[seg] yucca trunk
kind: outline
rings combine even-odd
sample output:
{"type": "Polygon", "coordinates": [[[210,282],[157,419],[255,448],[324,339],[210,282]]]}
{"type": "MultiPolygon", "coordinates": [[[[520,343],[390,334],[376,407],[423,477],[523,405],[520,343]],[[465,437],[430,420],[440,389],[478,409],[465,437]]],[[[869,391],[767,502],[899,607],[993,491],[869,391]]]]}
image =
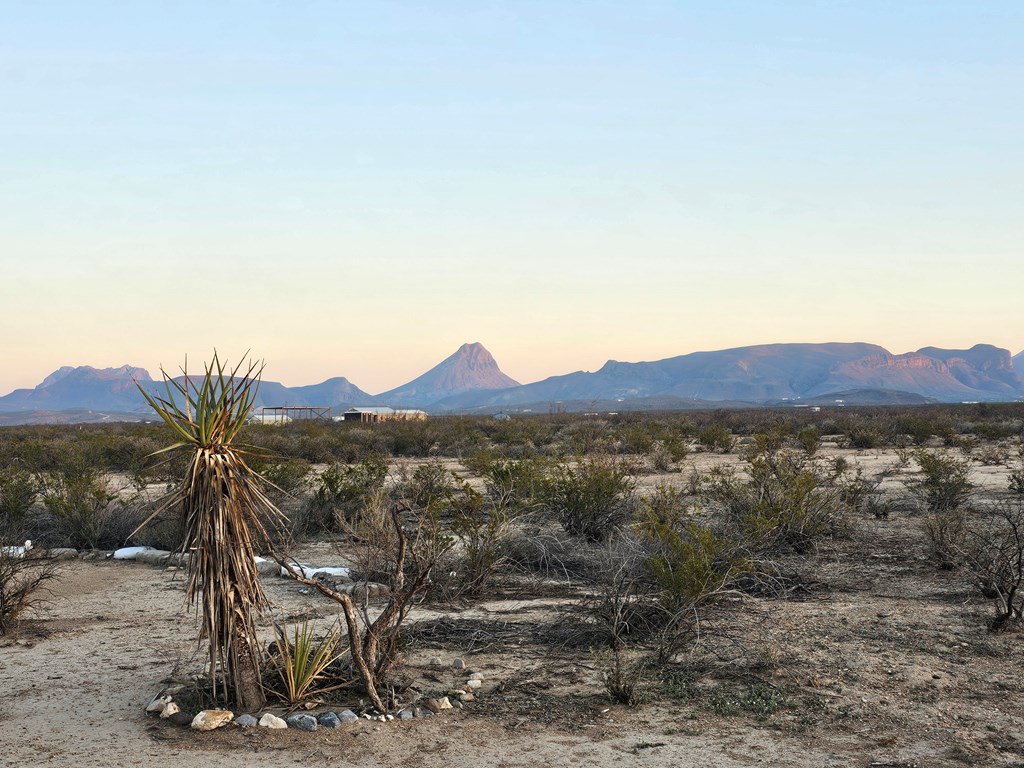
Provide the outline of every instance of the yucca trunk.
{"type": "Polygon", "coordinates": [[[188,471],[180,486],[150,519],[170,508],[181,510],[186,534],[180,551],[188,554],[187,598],[200,616],[200,639],[209,641],[211,695],[216,700],[225,695],[240,709],[253,711],[265,704],[255,617],[270,608],[255,565],[254,546],[269,546],[268,526],[279,530],[283,518],[262,490],[263,479],[246,464],[244,451],[232,445],[252,408],[261,368],[253,364],[239,377],[240,366],[227,373],[216,355],[198,384],[190,380],[185,369],[183,380],[175,380],[163,373],[167,398],[155,397],[142,390],[148,402],[180,438],[169,450],[182,448],[193,451],[188,471]],[[179,405],[176,395],[185,398],[179,405]]]}

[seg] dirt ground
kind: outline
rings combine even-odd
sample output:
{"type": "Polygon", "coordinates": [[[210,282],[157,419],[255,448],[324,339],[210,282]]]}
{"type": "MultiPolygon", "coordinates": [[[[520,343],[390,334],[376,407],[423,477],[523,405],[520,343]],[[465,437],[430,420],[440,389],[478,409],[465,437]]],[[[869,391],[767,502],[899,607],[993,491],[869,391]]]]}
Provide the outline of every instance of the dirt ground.
{"type": "MultiPolygon", "coordinates": [[[[230,727],[205,734],[177,728],[144,714],[143,708],[166,680],[203,668],[179,575],[133,562],[69,562],[44,613],[24,620],[15,635],[0,638],[0,765],[151,766],[321,765],[342,766],[478,766],[498,768],[539,765],[877,767],[1024,766],[1024,706],[1019,633],[991,633],[984,624],[990,609],[960,573],[938,570],[928,559],[918,516],[896,510],[888,519],[857,518],[848,534],[815,553],[805,589],[786,598],[741,598],[729,619],[738,642],[759,665],[737,668],[735,660],[706,663],[699,678],[671,685],[648,682],[648,701],[636,708],[610,705],[600,682],[606,666],[600,654],[546,642],[542,629],[563,617],[568,602],[554,593],[510,594],[483,602],[414,611],[405,671],[420,691],[442,694],[466,678],[450,666],[457,656],[485,677],[480,699],[435,717],[388,723],[369,722],[313,733],[230,727]]],[[[308,617],[334,618],[334,604],[288,580],[271,578],[266,582],[280,621],[308,617]]],[[[841,453],[871,475],[887,474],[882,488],[899,497],[913,468],[901,468],[893,451],[841,453]]],[[[659,482],[685,483],[689,467],[736,459],[704,454],[687,458],[684,472],[642,478],[644,488],[659,482]]],[[[993,494],[1005,489],[1005,467],[977,467],[973,479],[993,494]]],[[[329,545],[319,544],[302,553],[312,563],[332,565],[329,545]]]]}

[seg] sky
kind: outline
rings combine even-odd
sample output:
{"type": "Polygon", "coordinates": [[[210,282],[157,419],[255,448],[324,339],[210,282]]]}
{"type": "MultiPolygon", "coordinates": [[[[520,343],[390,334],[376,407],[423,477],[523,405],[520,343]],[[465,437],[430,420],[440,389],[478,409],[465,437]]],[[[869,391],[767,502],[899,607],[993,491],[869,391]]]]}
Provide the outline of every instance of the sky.
{"type": "Polygon", "coordinates": [[[649,1],[397,2],[0,1],[0,394],[36,384],[61,365],[164,367],[174,373],[184,360],[253,355],[266,361],[265,378],[296,386],[343,375],[371,394],[398,386],[433,366],[464,342],[481,341],[509,375],[523,383],[616,361],[654,360],[696,351],[775,342],[867,341],[899,353],[930,345],[957,349],[988,342],[1018,352],[1024,349],[1024,98],[1024,3],[991,1],[649,1]]]}

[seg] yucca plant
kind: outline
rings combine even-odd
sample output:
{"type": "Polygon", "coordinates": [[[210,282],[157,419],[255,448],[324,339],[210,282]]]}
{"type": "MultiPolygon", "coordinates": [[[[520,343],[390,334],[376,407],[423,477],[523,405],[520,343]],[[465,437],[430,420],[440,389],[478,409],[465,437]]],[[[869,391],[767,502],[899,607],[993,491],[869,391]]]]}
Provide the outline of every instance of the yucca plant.
{"type": "Polygon", "coordinates": [[[321,641],[315,638],[315,626],[306,621],[293,627],[293,636],[290,641],[285,632],[275,625],[276,633],[274,652],[268,659],[280,682],[280,687],[271,689],[289,706],[294,706],[309,700],[317,695],[346,686],[348,682],[325,685],[327,669],[343,654],[339,649],[343,637],[340,625],[336,623],[321,641]]]}
{"type": "Polygon", "coordinates": [[[264,364],[243,362],[230,369],[214,354],[202,377],[190,378],[184,365],[181,378],[173,379],[161,368],[166,396],[151,395],[139,386],[148,403],[173,431],[179,440],[162,451],[186,450],[192,452],[184,479],[144,525],[167,509],[177,509],[183,517],[185,535],[180,551],[187,554],[187,598],[200,617],[200,640],[209,640],[211,694],[216,701],[222,694],[242,710],[255,710],[266,704],[254,618],[269,607],[254,561],[254,547],[266,547],[270,542],[270,532],[280,530],[284,518],[264,493],[262,478],[245,463],[250,453],[234,443],[252,410],[264,364]]]}

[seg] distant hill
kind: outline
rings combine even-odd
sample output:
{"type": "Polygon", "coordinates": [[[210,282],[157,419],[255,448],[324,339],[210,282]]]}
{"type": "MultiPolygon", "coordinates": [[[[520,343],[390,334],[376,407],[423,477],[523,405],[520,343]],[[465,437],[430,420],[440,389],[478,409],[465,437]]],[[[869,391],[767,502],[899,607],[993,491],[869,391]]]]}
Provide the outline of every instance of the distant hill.
{"type": "Polygon", "coordinates": [[[118,368],[97,369],[90,366],[72,367],[63,367],[48,376],[35,389],[20,389],[0,398],[0,411],[62,411],[79,409],[103,411],[131,412],[145,405],[132,379],[145,383],[153,382],[146,369],[125,365],[118,368]]]}
{"type": "Polygon", "coordinates": [[[945,350],[931,348],[896,356],[879,346],[863,343],[794,344],[763,345],[689,354],[653,362],[627,363],[610,361],[596,372],[575,372],[519,387],[490,392],[474,392],[450,397],[436,403],[434,408],[455,411],[489,407],[511,407],[526,403],[659,398],[760,403],[811,398],[851,391],[898,392],[942,402],[1013,400],[1024,396],[1024,380],[1014,371],[1008,351],[981,344],[966,350],[945,350]]]}
{"type": "MultiPolygon", "coordinates": [[[[438,413],[488,413],[504,409],[539,412],[740,407],[762,404],[778,405],[827,404],[842,399],[847,405],[977,401],[1008,401],[1024,399],[1024,352],[1012,357],[1007,350],[984,344],[961,350],[925,347],[915,352],[896,355],[877,345],[865,343],[770,344],[700,352],[648,362],[609,361],[596,372],[579,371],[521,385],[502,372],[492,355],[479,343],[463,344],[454,354],[408,383],[374,397],[340,376],[315,385],[287,387],[275,381],[262,381],[256,406],[330,406],[336,413],[355,405],[383,405],[420,408],[438,413]]],[[[103,421],[144,418],[151,414],[132,379],[153,391],[162,391],[162,383],[153,381],[146,370],[126,365],[119,368],[61,367],[33,389],[18,389],[0,399],[0,412],[10,419],[45,421],[103,421]]]]}
{"type": "Polygon", "coordinates": [[[479,343],[468,343],[462,345],[456,352],[425,373],[404,385],[381,394],[376,398],[383,404],[420,408],[432,406],[439,401],[464,394],[482,392],[520,386],[517,382],[502,372],[490,352],[479,343]]]}

